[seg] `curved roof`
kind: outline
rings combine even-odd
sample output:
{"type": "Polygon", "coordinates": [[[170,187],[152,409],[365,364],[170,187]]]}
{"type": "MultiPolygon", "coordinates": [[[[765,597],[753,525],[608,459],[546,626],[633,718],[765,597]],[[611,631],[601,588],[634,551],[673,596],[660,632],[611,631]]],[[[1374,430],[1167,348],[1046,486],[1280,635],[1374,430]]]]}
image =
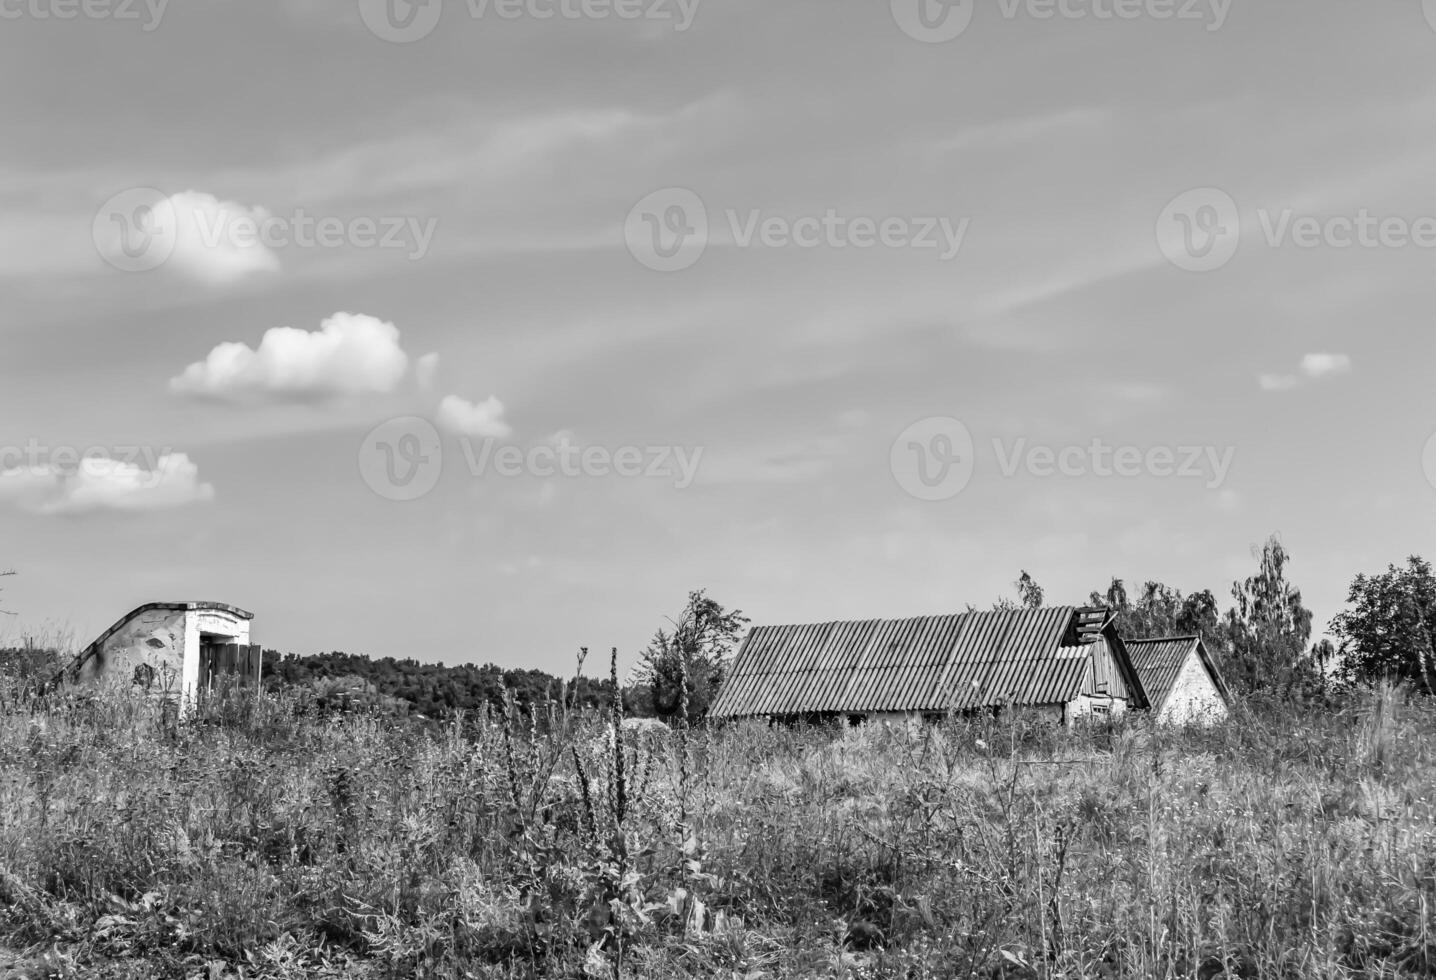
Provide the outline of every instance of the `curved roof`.
{"type": "Polygon", "coordinates": [[[215,602],[196,601],[194,602],[152,602],[141,605],[119,619],[96,639],[81,655],[82,660],[93,649],[98,647],[111,637],[129,621],[144,613],[158,610],[181,611],[208,611],[223,612],[249,621],[254,618],[253,614],[230,604],[215,602]]]}

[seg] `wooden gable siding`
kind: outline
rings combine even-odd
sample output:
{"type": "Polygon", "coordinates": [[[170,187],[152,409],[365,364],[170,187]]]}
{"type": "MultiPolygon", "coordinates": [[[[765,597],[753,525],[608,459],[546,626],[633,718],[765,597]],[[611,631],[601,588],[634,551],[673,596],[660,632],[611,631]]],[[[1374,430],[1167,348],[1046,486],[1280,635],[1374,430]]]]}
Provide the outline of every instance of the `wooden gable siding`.
{"type": "Polygon", "coordinates": [[[1104,638],[1090,645],[1090,666],[1082,692],[1087,695],[1104,696],[1128,700],[1130,696],[1126,682],[1108,641],[1104,638]]]}

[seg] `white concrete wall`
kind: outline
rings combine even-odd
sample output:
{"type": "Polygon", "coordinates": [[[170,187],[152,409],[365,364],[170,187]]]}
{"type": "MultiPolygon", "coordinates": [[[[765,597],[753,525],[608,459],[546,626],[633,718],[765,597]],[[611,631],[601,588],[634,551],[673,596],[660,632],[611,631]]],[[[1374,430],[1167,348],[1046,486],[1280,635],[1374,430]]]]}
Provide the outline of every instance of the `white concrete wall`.
{"type": "Polygon", "coordinates": [[[1126,699],[1103,695],[1080,694],[1067,705],[1066,716],[1068,724],[1079,720],[1090,719],[1097,713],[1094,709],[1100,707],[1107,707],[1107,714],[1101,717],[1118,717],[1126,712],[1128,705],[1126,699]]]}
{"type": "Polygon", "coordinates": [[[182,691],[185,702],[194,702],[198,692],[201,633],[223,638],[225,642],[244,644],[250,643],[250,621],[221,610],[196,610],[186,613],[185,630],[185,652],[182,691]]]}
{"type": "Polygon", "coordinates": [[[1213,722],[1226,718],[1228,711],[1199,656],[1194,651],[1187,659],[1169,695],[1158,716],[1158,721],[1175,724],[1183,724],[1191,722],[1213,722]]]}
{"type": "Polygon", "coordinates": [[[96,655],[86,662],[80,673],[79,682],[82,686],[129,687],[135,682],[136,668],[146,664],[155,671],[153,689],[180,695],[187,663],[186,614],[183,610],[160,610],[147,611],[130,620],[105,641],[96,655]]]}

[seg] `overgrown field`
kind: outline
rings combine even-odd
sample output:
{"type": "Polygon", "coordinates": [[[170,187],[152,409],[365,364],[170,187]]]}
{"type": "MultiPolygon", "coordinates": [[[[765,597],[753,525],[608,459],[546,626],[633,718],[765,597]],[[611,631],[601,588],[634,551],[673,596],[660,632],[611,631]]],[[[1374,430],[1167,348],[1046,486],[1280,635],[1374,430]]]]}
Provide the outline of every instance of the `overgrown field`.
{"type": "Polygon", "coordinates": [[[196,722],[178,722],[149,703],[123,700],[10,705],[0,717],[0,945],[52,950],[47,963],[69,976],[681,977],[1381,977],[1436,976],[1436,721],[1432,707],[1383,692],[1328,711],[1261,712],[1209,730],[1164,731],[1139,722],[1084,733],[960,721],[919,730],[793,730],[750,725],[667,736],[625,732],[615,754],[610,715],[546,711],[471,718],[438,731],[374,716],[319,717],[301,700],[223,701],[196,722]]]}

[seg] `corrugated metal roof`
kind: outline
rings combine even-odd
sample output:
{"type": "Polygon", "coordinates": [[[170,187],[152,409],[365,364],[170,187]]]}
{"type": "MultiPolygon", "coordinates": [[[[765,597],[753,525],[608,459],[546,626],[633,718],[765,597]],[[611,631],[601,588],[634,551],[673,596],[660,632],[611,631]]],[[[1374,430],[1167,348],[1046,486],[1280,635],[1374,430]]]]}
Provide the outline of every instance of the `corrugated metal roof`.
{"type": "Polygon", "coordinates": [[[899,620],[878,620],[754,628],[747,637],[710,713],[714,718],[886,711],[945,711],[1004,704],[1062,704],[1076,697],[1088,672],[1093,646],[1110,618],[1105,610],[1056,607],[1042,609],[970,613],[899,620]]]}
{"type": "Polygon", "coordinates": [[[1124,641],[1129,655],[1137,670],[1143,686],[1155,712],[1160,712],[1172,690],[1179,675],[1188,658],[1196,654],[1199,636],[1124,641]]]}

